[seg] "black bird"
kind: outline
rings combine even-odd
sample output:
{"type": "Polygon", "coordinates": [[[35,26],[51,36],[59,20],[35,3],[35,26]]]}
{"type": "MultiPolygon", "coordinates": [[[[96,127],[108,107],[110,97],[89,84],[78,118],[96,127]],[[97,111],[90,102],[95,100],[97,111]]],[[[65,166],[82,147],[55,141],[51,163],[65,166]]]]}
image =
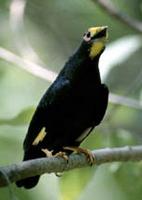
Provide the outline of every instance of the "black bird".
{"type": "MultiPolygon", "coordinates": [[[[108,102],[108,90],[107,86],[101,83],[100,73],[98,66],[100,56],[104,50],[108,35],[106,25],[101,27],[91,27],[84,35],[80,46],[74,54],[68,60],[56,79],[43,96],[34,114],[29,126],[28,132],[24,141],[24,156],[23,161],[47,156],[46,155],[46,149],[54,155],[59,152],[64,152],[68,155],[72,152],[63,147],[78,147],[83,140],[88,136],[95,126],[99,125],[104,116],[108,102]]],[[[38,182],[40,176],[36,176],[20,180],[15,184],[19,187],[24,187],[28,189],[34,187],[38,182]]]]}

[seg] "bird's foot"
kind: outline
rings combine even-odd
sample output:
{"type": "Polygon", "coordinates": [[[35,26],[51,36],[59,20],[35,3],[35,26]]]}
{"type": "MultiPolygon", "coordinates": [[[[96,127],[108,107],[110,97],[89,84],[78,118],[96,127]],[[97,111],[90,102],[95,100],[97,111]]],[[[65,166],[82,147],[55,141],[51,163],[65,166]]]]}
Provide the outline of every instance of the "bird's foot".
{"type": "Polygon", "coordinates": [[[94,162],[95,158],[94,154],[91,154],[93,153],[89,150],[84,148],[78,147],[64,147],[65,150],[69,150],[74,152],[75,153],[83,153],[86,157],[87,160],[90,165],[92,165],[94,162]]]}
{"type": "MultiPolygon", "coordinates": [[[[53,150],[49,151],[48,149],[42,149],[40,150],[46,154],[46,157],[50,158],[53,157],[60,157],[64,159],[66,161],[68,161],[68,157],[65,152],[61,152],[61,151],[55,154],[53,154],[53,150]]],[[[61,177],[62,175],[62,173],[58,172],[57,172],[54,174],[58,177],[61,177]]]]}
{"type": "Polygon", "coordinates": [[[46,154],[46,157],[53,157],[53,150],[49,151],[48,149],[42,149],[40,150],[46,154]]]}
{"type": "Polygon", "coordinates": [[[53,156],[56,157],[61,157],[62,158],[66,161],[68,161],[68,156],[65,152],[61,151],[59,152],[58,152],[53,156]]]}
{"type": "Polygon", "coordinates": [[[49,151],[48,149],[42,149],[40,150],[46,154],[46,157],[60,157],[64,159],[66,161],[68,161],[68,157],[66,153],[61,151],[56,153],[57,154],[53,154],[53,150],[49,151]]]}
{"type": "MultiPolygon", "coordinates": [[[[68,162],[68,157],[66,153],[61,151],[59,152],[57,152],[54,156],[54,157],[58,157],[62,158],[66,161],[68,162]]],[[[57,172],[54,174],[58,177],[60,177],[64,174],[61,172],[57,172]]]]}

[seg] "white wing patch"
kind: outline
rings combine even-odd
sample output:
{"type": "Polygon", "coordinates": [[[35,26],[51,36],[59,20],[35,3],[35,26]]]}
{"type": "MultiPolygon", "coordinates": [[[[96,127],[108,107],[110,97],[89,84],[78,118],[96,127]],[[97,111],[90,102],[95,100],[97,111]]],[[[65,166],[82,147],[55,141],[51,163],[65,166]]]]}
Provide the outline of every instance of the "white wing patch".
{"type": "Polygon", "coordinates": [[[92,127],[88,128],[84,131],[83,132],[76,140],[76,142],[82,142],[88,135],[91,129],[91,128],[92,127]]]}

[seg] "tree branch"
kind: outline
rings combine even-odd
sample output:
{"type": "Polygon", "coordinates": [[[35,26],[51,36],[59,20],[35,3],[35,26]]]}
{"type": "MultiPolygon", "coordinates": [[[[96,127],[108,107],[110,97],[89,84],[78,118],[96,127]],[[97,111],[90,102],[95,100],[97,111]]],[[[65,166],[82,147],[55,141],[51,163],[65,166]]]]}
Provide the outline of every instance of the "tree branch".
{"type": "MultiPolygon", "coordinates": [[[[0,167],[0,187],[3,187],[9,185],[9,184],[19,180],[25,178],[37,175],[41,175],[45,173],[53,173],[67,171],[72,169],[85,167],[90,165],[87,162],[86,157],[82,154],[73,154],[69,156],[69,159],[68,164],[64,159],[55,157],[47,158],[43,158],[27,161],[22,162],[18,164],[13,164],[8,166],[0,167]]],[[[142,159],[142,146],[133,146],[129,147],[111,148],[100,149],[91,152],[95,155],[94,165],[99,165],[105,163],[113,162],[118,161],[141,161],[142,159]]]]}
{"type": "Polygon", "coordinates": [[[0,47],[0,58],[4,60],[13,64],[15,64],[19,67],[35,76],[39,77],[45,80],[52,82],[54,81],[57,75],[57,74],[50,70],[44,68],[37,64],[26,59],[22,58],[19,56],[4,48],[0,47]]]}
{"type": "Polygon", "coordinates": [[[118,20],[131,28],[136,31],[140,33],[142,33],[142,22],[139,21],[123,13],[117,9],[116,8],[111,2],[110,0],[92,0],[94,4],[95,3],[96,3],[102,8],[110,15],[117,19],[118,20]]]}
{"type": "Polygon", "coordinates": [[[110,103],[122,106],[122,105],[125,106],[140,110],[142,110],[142,102],[135,99],[120,95],[114,94],[115,93],[110,93],[109,96],[109,101],[110,103]]]}

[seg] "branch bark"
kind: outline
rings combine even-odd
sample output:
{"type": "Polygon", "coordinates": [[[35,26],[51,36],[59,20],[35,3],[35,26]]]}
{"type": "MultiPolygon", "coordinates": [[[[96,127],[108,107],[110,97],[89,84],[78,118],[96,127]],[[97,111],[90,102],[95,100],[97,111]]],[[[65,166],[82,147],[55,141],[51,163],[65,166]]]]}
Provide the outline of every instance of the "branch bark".
{"type": "Polygon", "coordinates": [[[115,18],[121,22],[128,26],[132,29],[140,33],[142,33],[142,22],[139,21],[129,16],[124,13],[123,13],[116,8],[111,2],[110,0],[92,0],[94,4],[95,3],[96,3],[107,12],[107,13],[115,18]]]}
{"type": "MultiPolygon", "coordinates": [[[[72,169],[85,167],[89,165],[87,161],[85,156],[82,154],[73,154],[69,156],[69,160],[67,163],[64,159],[55,157],[47,158],[41,158],[33,160],[27,161],[22,162],[18,164],[14,164],[7,166],[0,167],[0,187],[3,187],[9,185],[9,184],[24,178],[30,177],[36,175],[41,175],[45,173],[53,173],[67,171],[72,169]]],[[[113,162],[118,161],[141,161],[142,159],[142,146],[133,146],[129,147],[111,148],[100,149],[91,152],[95,155],[94,165],[99,165],[105,163],[113,162]]]]}

